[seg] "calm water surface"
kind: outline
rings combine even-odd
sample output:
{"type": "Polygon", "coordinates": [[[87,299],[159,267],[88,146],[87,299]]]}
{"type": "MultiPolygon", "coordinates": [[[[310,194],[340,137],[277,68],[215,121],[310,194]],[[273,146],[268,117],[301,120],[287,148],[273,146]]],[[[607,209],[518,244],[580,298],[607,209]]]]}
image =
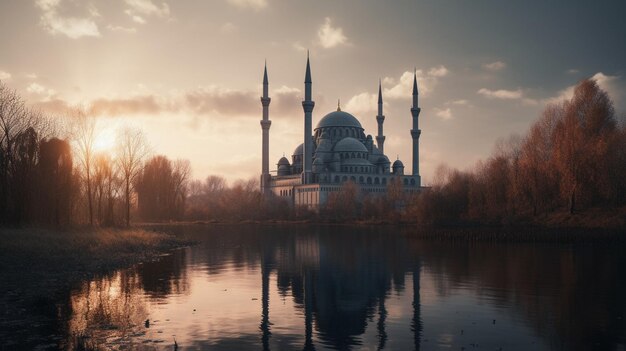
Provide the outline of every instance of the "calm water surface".
{"type": "Polygon", "coordinates": [[[496,244],[412,239],[405,231],[389,228],[249,226],[198,226],[171,228],[198,241],[198,245],[178,251],[155,262],[138,265],[84,283],[72,291],[61,309],[70,348],[77,335],[89,335],[106,349],[174,350],[174,339],[181,350],[226,349],[309,349],[472,350],[626,350],[626,252],[622,245],[542,244],[496,244]]]}

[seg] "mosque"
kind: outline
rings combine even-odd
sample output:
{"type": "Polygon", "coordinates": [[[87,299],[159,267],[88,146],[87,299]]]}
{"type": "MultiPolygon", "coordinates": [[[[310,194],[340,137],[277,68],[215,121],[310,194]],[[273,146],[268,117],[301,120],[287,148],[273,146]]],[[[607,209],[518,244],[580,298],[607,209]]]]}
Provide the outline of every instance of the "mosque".
{"type": "Polygon", "coordinates": [[[387,192],[387,185],[394,179],[400,181],[405,192],[418,192],[421,188],[421,179],[419,173],[419,139],[421,131],[418,127],[418,118],[421,110],[418,105],[418,94],[416,74],[414,77],[411,113],[412,117],[412,174],[405,174],[404,164],[398,159],[391,164],[390,160],[384,153],[384,141],[383,126],[384,122],[382,92],[379,82],[377,123],[378,129],[375,144],[372,135],[366,135],[364,129],[358,119],[338,106],[337,110],[324,115],[312,131],[312,115],[315,103],[312,99],[312,84],[310,62],[307,54],[305,81],[305,96],[302,102],[304,113],[304,125],[303,142],[295,148],[290,160],[285,157],[279,159],[275,176],[269,172],[269,131],[271,123],[269,119],[269,107],[271,99],[268,95],[268,82],[267,67],[264,68],[262,105],[264,114],[261,121],[262,133],[262,157],[261,192],[266,196],[278,196],[284,198],[292,205],[318,209],[325,205],[331,193],[340,191],[344,183],[350,181],[358,185],[362,195],[381,196],[387,192]]]}

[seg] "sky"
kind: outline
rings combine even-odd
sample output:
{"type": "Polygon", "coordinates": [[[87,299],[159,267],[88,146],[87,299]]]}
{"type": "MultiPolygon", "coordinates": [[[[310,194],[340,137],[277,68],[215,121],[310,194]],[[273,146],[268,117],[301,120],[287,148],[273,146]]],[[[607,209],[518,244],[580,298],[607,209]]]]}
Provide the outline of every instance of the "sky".
{"type": "Polygon", "coordinates": [[[575,83],[592,76],[614,101],[618,117],[622,120],[626,110],[626,1],[553,1],[317,0],[197,0],[0,0],[0,80],[23,96],[27,103],[56,115],[75,105],[97,118],[99,149],[109,147],[117,129],[130,125],[143,129],[154,153],[191,160],[194,178],[201,179],[214,173],[231,181],[259,176],[261,167],[261,96],[263,66],[266,59],[270,86],[270,170],[283,154],[289,157],[302,141],[304,77],[307,49],[310,53],[314,98],[313,127],[326,114],[335,110],[340,98],[342,110],[356,115],[368,134],[376,134],[376,97],[379,79],[383,86],[385,151],[392,161],[398,157],[411,169],[411,89],[413,70],[417,70],[420,93],[420,169],[424,184],[432,183],[439,164],[467,170],[490,154],[496,142],[513,134],[523,135],[547,104],[571,96],[575,83]]]}

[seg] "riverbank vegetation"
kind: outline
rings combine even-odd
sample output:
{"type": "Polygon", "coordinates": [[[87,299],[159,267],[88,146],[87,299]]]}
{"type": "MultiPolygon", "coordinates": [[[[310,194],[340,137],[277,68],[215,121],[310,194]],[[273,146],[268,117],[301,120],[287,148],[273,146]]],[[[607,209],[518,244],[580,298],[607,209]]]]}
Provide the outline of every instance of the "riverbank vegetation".
{"type": "Polygon", "coordinates": [[[576,87],[571,99],[550,104],[525,135],[511,137],[498,142],[491,156],[480,162],[472,169],[463,171],[440,165],[433,184],[417,195],[407,195],[399,182],[390,182],[385,196],[372,196],[360,191],[358,184],[346,183],[341,190],[330,195],[326,206],[316,213],[300,208],[291,208],[281,198],[263,199],[258,192],[258,182],[240,182],[228,188],[224,179],[212,175],[204,183],[196,181],[191,184],[187,218],[194,220],[278,220],[303,219],[312,221],[386,223],[412,223],[432,225],[499,225],[503,224],[548,226],[621,228],[626,227],[626,123],[616,118],[612,102],[605,91],[599,88],[595,81],[587,79],[580,82],[576,87]]]}
{"type": "Polygon", "coordinates": [[[37,225],[51,227],[68,227],[87,224],[93,227],[130,226],[131,219],[147,222],[180,221],[290,221],[414,223],[432,225],[532,224],[554,226],[597,227],[622,227],[626,225],[626,123],[617,119],[610,97],[591,79],[579,82],[570,99],[548,105],[526,134],[514,136],[497,143],[492,155],[469,170],[458,170],[440,165],[433,183],[418,194],[407,195],[399,182],[390,181],[385,196],[364,193],[357,184],[348,182],[337,192],[330,194],[327,205],[318,211],[292,207],[281,197],[265,198],[260,194],[258,180],[239,180],[230,184],[219,176],[209,176],[204,181],[192,180],[190,162],[185,160],[171,160],[161,155],[152,155],[141,130],[124,128],[119,131],[114,145],[106,153],[94,149],[98,133],[94,119],[80,108],[68,112],[66,116],[48,116],[27,106],[16,93],[0,83],[0,226],[37,225]]]}
{"type": "Polygon", "coordinates": [[[0,229],[0,279],[2,286],[0,293],[0,309],[5,312],[0,316],[0,339],[7,341],[18,340],[26,344],[13,344],[12,348],[27,349],[47,340],[34,340],[33,335],[46,336],[52,331],[40,329],[51,323],[54,324],[57,314],[55,302],[57,298],[56,294],[65,292],[79,282],[99,274],[103,274],[111,270],[154,259],[173,249],[187,245],[186,241],[177,237],[153,231],[135,228],[129,229],[76,228],[64,231],[32,228],[10,229],[0,229]]]}

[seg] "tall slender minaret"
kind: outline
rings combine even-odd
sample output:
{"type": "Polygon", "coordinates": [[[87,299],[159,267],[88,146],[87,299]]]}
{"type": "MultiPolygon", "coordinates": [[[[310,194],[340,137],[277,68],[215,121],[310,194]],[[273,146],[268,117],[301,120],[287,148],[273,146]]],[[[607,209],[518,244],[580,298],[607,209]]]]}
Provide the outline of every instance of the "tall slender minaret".
{"type": "MultiPolygon", "coordinates": [[[[412,175],[419,177],[419,136],[420,138],[421,131],[418,126],[418,118],[421,110],[418,106],[418,92],[416,76],[416,71],[414,71],[413,93],[412,98],[413,98],[411,111],[412,117],[412,125],[411,134],[413,142],[412,157],[412,175]]],[[[418,177],[418,187],[422,181],[418,177]]]]}
{"type": "Polygon", "coordinates": [[[376,118],[378,126],[378,134],[376,138],[378,148],[383,155],[384,153],[384,145],[385,137],[383,134],[383,125],[385,118],[383,114],[383,105],[381,85],[381,81],[379,80],[378,104],[378,114],[376,118]]]}
{"type": "Polygon", "coordinates": [[[305,97],[302,104],[305,115],[304,114],[304,121],[303,162],[303,184],[308,184],[312,183],[312,145],[312,112],[315,104],[312,100],[312,84],[310,68],[309,55],[307,51],[307,61],[305,79],[305,97]]]}
{"type": "Polygon", "coordinates": [[[269,188],[269,183],[271,179],[271,176],[269,172],[269,130],[272,122],[269,119],[269,107],[271,99],[268,95],[268,84],[267,67],[265,63],[263,82],[263,96],[260,98],[263,108],[262,120],[260,122],[262,129],[262,164],[261,187],[262,194],[267,195],[270,193],[269,188]]]}

